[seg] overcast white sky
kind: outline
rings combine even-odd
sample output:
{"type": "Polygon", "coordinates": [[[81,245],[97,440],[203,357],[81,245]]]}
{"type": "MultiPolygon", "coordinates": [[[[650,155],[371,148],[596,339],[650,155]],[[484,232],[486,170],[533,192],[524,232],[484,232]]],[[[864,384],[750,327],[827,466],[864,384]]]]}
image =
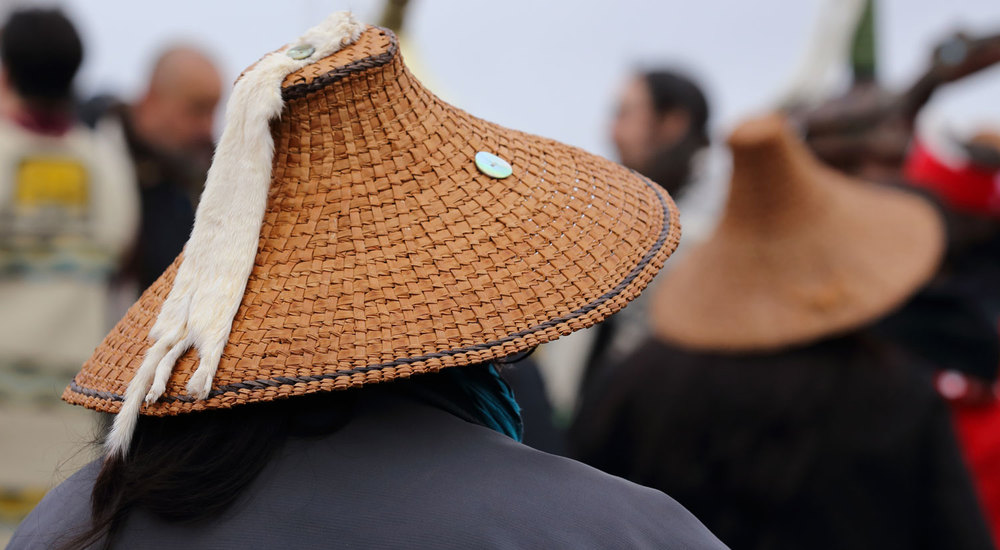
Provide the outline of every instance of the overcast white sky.
{"type": "MultiPolygon", "coordinates": [[[[823,0],[574,0],[543,2],[539,0],[413,0],[408,23],[410,42],[431,87],[456,104],[477,115],[509,126],[565,141],[605,155],[611,154],[606,134],[617,88],[633,66],[661,62],[688,68],[704,82],[712,102],[716,132],[723,132],[740,118],[769,107],[790,77],[814,27],[823,0]]],[[[375,22],[383,0],[171,0],[163,3],[128,0],[67,0],[42,4],[62,4],[78,22],[88,50],[79,88],[84,94],[107,90],[126,97],[137,93],[158,50],[170,42],[187,41],[202,45],[216,57],[230,82],[248,63],[295,37],[333,10],[351,9],[363,20],[375,22]]],[[[958,26],[974,30],[1000,29],[1000,2],[993,0],[882,0],[879,6],[879,59],[883,74],[890,83],[904,86],[922,66],[932,42],[958,26]]],[[[933,108],[964,127],[974,120],[1000,121],[1000,69],[994,69],[954,87],[935,99],[933,108]]]]}

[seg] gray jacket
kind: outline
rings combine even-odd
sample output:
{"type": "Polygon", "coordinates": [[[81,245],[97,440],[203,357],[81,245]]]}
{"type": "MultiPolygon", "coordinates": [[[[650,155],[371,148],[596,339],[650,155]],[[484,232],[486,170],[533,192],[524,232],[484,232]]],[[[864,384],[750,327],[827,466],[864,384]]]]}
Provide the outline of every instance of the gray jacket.
{"type": "MultiPolygon", "coordinates": [[[[132,511],[115,541],[115,548],[176,549],[282,548],[535,549],[572,548],[710,549],[725,548],[694,516],[664,494],[603,473],[579,463],[533,450],[489,429],[464,421],[441,409],[408,399],[393,396],[371,404],[343,429],[320,439],[292,439],[264,470],[229,511],[213,521],[191,525],[165,522],[140,509],[132,511]]],[[[62,536],[79,528],[88,518],[89,495],[100,463],[91,463],[51,492],[19,527],[8,549],[51,549],[62,536]]]]}

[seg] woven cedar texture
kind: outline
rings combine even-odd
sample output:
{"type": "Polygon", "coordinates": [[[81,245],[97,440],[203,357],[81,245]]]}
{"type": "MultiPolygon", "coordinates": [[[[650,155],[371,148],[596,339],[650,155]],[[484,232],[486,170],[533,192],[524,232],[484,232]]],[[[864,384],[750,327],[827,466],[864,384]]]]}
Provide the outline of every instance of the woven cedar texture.
{"type": "MultiPolygon", "coordinates": [[[[179,360],[162,399],[143,408],[143,414],[167,415],[357,386],[504,357],[598,322],[624,306],[647,284],[679,242],[680,228],[675,204],[655,184],[609,161],[568,146],[482,121],[436,98],[407,72],[390,31],[369,27],[355,44],[288,77],[284,82],[285,111],[272,126],[275,144],[272,184],[256,261],[208,400],[193,402],[183,388],[198,362],[193,349],[179,360]],[[478,150],[493,152],[513,164],[513,176],[500,180],[479,173],[472,159],[478,150]]],[[[172,284],[180,258],[134,305],[95,352],[63,395],[65,401],[114,413],[149,344],[147,335],[172,284]]]]}

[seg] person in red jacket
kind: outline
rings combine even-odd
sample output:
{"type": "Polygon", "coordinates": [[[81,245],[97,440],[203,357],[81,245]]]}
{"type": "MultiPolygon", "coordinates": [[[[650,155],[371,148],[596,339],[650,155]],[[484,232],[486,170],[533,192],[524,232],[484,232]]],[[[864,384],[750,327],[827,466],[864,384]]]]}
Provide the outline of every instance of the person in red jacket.
{"type": "Polygon", "coordinates": [[[926,137],[914,143],[903,172],[909,183],[929,191],[940,200],[952,227],[948,255],[940,287],[966,301],[965,309],[946,306],[943,292],[934,297],[923,296],[920,303],[911,303],[904,310],[906,328],[900,328],[898,318],[893,329],[903,343],[929,361],[936,370],[935,386],[939,394],[947,400],[953,415],[955,431],[995,541],[1000,547],[1000,402],[997,382],[1000,359],[997,324],[1000,314],[1000,298],[995,287],[996,276],[1000,271],[996,255],[1000,241],[1000,135],[983,132],[965,143],[926,137]]]}

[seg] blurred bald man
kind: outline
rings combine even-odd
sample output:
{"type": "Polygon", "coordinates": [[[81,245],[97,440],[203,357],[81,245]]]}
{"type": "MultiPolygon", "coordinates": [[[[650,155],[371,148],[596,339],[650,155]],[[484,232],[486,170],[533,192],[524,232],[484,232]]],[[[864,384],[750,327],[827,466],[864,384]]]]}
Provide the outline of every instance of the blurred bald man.
{"type": "Polygon", "coordinates": [[[222,85],[219,73],[212,61],[199,50],[185,46],[170,48],[161,55],[155,64],[147,91],[132,108],[135,131],[147,142],[165,151],[180,155],[203,156],[200,160],[209,164],[213,145],[213,128],[215,112],[220,99],[222,85]]]}
{"type": "Polygon", "coordinates": [[[107,97],[94,99],[82,107],[83,116],[93,121],[108,115],[121,117],[137,172],[142,202],[142,214],[140,234],[128,273],[138,284],[140,292],[155,281],[181,251],[189,235],[194,219],[194,208],[201,191],[214,148],[214,120],[222,89],[221,77],[213,61],[202,50],[189,46],[177,46],[165,50],[155,61],[147,88],[132,105],[125,105],[107,97]]]}

